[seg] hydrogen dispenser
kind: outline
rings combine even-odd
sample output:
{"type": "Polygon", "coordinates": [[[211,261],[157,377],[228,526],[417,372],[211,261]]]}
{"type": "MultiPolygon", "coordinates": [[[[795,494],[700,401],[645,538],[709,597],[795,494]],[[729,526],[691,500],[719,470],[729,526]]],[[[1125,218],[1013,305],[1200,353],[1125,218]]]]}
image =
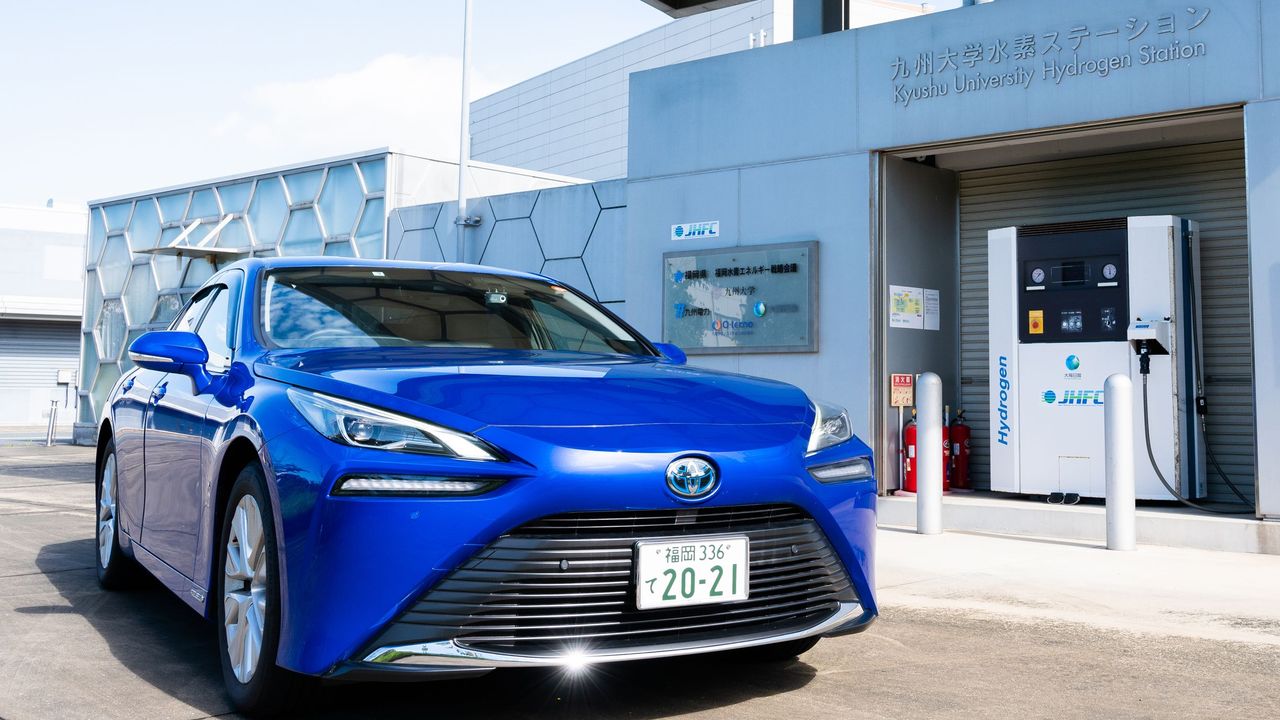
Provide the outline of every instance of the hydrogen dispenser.
{"type": "Polygon", "coordinates": [[[1138,499],[1174,500],[1157,475],[1147,451],[1148,437],[1155,462],[1166,481],[1186,498],[1203,498],[1206,492],[1204,439],[1196,416],[1201,384],[1198,243],[1198,224],[1172,216],[1149,216],[995,229],[988,233],[991,490],[1027,494],[1105,497],[1104,416],[1104,381],[1113,373],[1129,374],[1134,386],[1134,452],[1136,491],[1138,499]],[[1147,368],[1146,414],[1143,410],[1143,368],[1147,368]]]}

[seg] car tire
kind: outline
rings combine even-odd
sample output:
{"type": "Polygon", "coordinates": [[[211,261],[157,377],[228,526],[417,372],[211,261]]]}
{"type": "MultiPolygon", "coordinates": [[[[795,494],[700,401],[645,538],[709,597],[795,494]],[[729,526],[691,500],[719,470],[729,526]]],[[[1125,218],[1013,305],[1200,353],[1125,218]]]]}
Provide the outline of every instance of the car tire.
{"type": "Polygon", "coordinates": [[[264,476],[257,464],[250,464],[241,471],[233,485],[222,518],[215,567],[215,608],[220,662],[225,686],[237,710],[255,717],[268,717],[299,708],[309,679],[275,664],[279,641],[281,610],[280,577],[276,535],[264,476]]]}
{"type": "Polygon", "coordinates": [[[819,641],[820,637],[811,637],[777,643],[757,646],[731,651],[732,659],[742,662],[753,663],[775,663],[791,660],[813,648],[819,641]]]}
{"type": "Polygon", "coordinates": [[[95,498],[96,502],[95,537],[97,579],[101,587],[108,590],[121,590],[134,587],[140,575],[136,561],[124,552],[120,543],[119,510],[119,488],[116,456],[113,440],[108,440],[100,455],[95,472],[95,498]]]}

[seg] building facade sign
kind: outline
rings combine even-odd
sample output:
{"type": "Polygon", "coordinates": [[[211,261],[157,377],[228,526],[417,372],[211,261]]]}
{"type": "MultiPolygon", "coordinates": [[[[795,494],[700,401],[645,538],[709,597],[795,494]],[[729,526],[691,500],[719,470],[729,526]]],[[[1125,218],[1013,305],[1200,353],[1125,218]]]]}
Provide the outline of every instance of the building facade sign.
{"type": "Polygon", "coordinates": [[[1104,23],[1073,22],[1060,26],[1047,26],[999,36],[982,37],[976,34],[971,40],[939,47],[925,47],[910,55],[897,55],[890,63],[886,73],[892,82],[894,105],[907,108],[926,104],[930,100],[946,96],[1029,89],[1033,83],[1061,85],[1089,80],[1100,80],[1148,66],[1202,59],[1209,53],[1205,24],[1212,23],[1212,6],[1170,5],[1158,12],[1126,12],[1121,8],[1104,23]]]}
{"type": "Polygon", "coordinates": [[[689,354],[788,352],[816,352],[817,241],[693,251],[664,253],[663,340],[677,345],[689,354]]]}
{"type": "Polygon", "coordinates": [[[677,224],[671,226],[671,240],[700,239],[715,239],[720,237],[720,224],[718,220],[706,221],[677,224]]]}

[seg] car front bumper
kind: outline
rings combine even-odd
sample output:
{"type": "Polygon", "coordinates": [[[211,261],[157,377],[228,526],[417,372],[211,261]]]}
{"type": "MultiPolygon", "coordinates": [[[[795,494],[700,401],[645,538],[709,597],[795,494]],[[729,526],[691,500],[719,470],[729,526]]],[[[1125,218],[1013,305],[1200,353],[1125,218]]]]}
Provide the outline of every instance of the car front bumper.
{"type": "Polygon", "coordinates": [[[735,650],[813,637],[826,637],[857,633],[869,627],[876,617],[856,602],[843,602],[830,617],[810,627],[786,633],[738,637],[718,642],[695,642],[660,644],[625,650],[526,655],[480,650],[462,645],[452,640],[377,648],[361,661],[347,666],[346,670],[379,669],[391,666],[403,669],[412,668],[423,672],[461,670],[490,670],[506,667],[562,667],[577,669],[593,664],[674,657],[685,655],[735,650]]]}
{"type": "MultiPolygon", "coordinates": [[[[309,675],[339,678],[374,672],[382,676],[467,675],[510,666],[556,666],[662,657],[762,645],[798,638],[853,632],[868,625],[876,615],[873,569],[876,497],[874,480],[826,486],[812,479],[797,460],[804,450],[793,445],[760,448],[745,431],[721,447],[702,442],[690,431],[690,450],[716,459],[725,479],[714,498],[695,507],[708,509],[776,503],[800,508],[820,528],[850,585],[853,599],[806,626],[761,634],[726,633],[723,637],[589,650],[589,654],[505,651],[447,638],[378,643],[379,637],[429,591],[503,535],[539,518],[565,513],[627,509],[689,509],[666,492],[661,473],[676,454],[569,449],[497,436],[485,438],[524,459],[526,464],[503,487],[484,496],[460,498],[342,497],[329,494],[336,480],[351,473],[433,473],[429,460],[396,453],[340,447],[302,426],[274,438],[268,445],[270,472],[275,481],[281,534],[283,619],[278,664],[309,675]]],[[[809,462],[838,461],[839,451],[809,462]]],[[[843,453],[867,452],[860,443],[843,453]]]]}

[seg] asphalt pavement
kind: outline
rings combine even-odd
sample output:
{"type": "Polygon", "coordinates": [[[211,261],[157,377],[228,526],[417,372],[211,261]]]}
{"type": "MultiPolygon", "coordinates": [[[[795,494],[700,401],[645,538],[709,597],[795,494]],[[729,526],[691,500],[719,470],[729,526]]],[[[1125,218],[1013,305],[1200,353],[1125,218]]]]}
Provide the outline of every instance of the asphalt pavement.
{"type": "MultiPolygon", "coordinates": [[[[1085,544],[955,534],[926,538],[893,529],[881,531],[878,559],[883,617],[865,634],[824,641],[796,661],[767,665],[737,665],[715,656],[592,668],[582,675],[540,670],[499,671],[473,681],[325,687],[298,701],[309,717],[576,718],[659,718],[679,715],[703,718],[1049,718],[1278,717],[1280,664],[1280,558],[1142,547],[1137,553],[1110,553],[1085,544]]],[[[91,449],[19,445],[0,448],[0,718],[175,718],[233,717],[219,677],[214,629],[155,584],[128,593],[104,593],[95,585],[91,449]]]]}

